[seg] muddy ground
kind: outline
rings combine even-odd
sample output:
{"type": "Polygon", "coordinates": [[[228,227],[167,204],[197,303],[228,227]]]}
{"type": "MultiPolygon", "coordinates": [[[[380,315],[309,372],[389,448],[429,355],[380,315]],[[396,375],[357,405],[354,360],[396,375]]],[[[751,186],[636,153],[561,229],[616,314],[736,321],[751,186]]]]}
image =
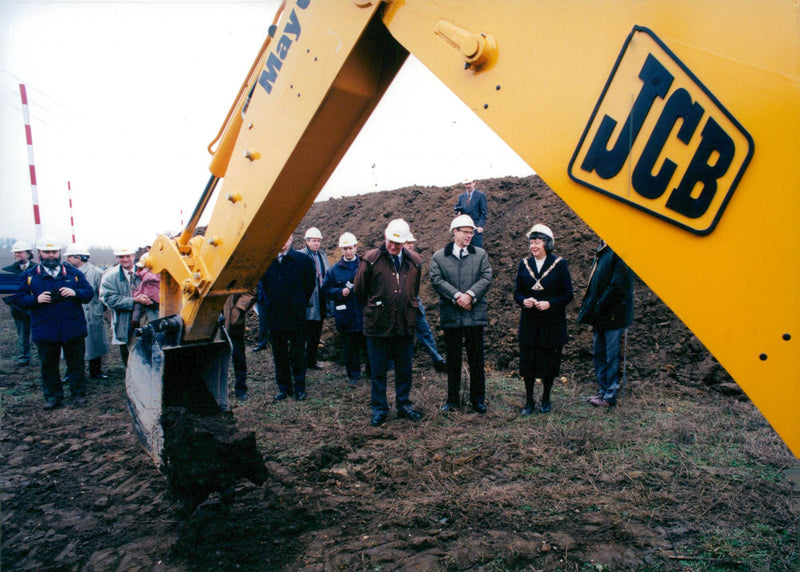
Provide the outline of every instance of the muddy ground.
{"type": "MultiPolygon", "coordinates": [[[[369,428],[369,387],[366,379],[356,388],[346,383],[335,334],[327,324],[321,349],[322,369],[308,374],[309,401],[275,404],[271,352],[252,352],[258,320],[249,316],[250,400],[233,405],[240,429],[253,432],[266,461],[267,479],[261,486],[244,481],[191,510],[169,494],[166,482],[135,439],[125,401],[124,374],[116,351],[105,357],[109,382],[90,381],[89,405],[42,412],[37,358],[28,369],[13,367],[14,325],[4,304],[0,312],[2,427],[0,431],[3,570],[690,570],[798,570],[798,517],[786,471],[796,461],[764,419],[705,348],[644,284],[637,282],[635,324],[629,330],[625,397],[615,410],[594,411],[584,400],[593,392],[589,330],[574,324],[578,302],[569,307],[570,335],[551,414],[519,418],[523,385],[515,373],[517,309],[511,304],[514,272],[528,245],[523,233],[535,222],[547,222],[556,234],[557,253],[569,260],[578,299],[586,283],[597,238],[536,176],[478,182],[490,199],[486,243],[495,275],[490,297],[492,323],[487,329],[488,415],[461,413],[445,417],[438,410],[446,393],[446,377],[433,371],[421,349],[416,357],[413,399],[426,416],[418,425],[394,418],[381,428],[369,428]]],[[[332,261],[339,233],[353,231],[366,247],[378,242],[389,219],[402,216],[410,222],[424,260],[445,243],[458,188],[414,188],[316,203],[300,227],[319,226],[332,261]]],[[[438,312],[426,274],[421,294],[433,327],[438,329],[438,312]]]]}

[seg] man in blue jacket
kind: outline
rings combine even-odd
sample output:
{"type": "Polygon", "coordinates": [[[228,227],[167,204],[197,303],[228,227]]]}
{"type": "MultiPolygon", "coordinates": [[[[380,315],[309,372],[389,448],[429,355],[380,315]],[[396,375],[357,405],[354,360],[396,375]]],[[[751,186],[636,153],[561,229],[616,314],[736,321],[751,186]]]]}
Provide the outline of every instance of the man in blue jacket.
{"type": "Polygon", "coordinates": [[[85,339],[88,331],[82,305],[93,298],[93,289],[81,272],[69,264],[61,262],[60,243],[51,237],[43,236],[37,241],[40,263],[20,274],[20,286],[12,298],[15,305],[31,311],[32,340],[36,343],[41,363],[42,386],[45,400],[44,410],[51,410],[61,405],[64,395],[59,369],[60,354],[62,350],[67,364],[69,384],[75,407],[85,405],[86,381],[84,367],[85,339]]]}
{"type": "Polygon", "coordinates": [[[597,252],[595,263],[578,317],[578,322],[593,326],[593,359],[599,392],[587,400],[595,407],[607,407],[615,405],[620,384],[621,341],[626,328],[630,326],[633,320],[633,288],[634,274],[619,256],[603,240],[597,252]]]}

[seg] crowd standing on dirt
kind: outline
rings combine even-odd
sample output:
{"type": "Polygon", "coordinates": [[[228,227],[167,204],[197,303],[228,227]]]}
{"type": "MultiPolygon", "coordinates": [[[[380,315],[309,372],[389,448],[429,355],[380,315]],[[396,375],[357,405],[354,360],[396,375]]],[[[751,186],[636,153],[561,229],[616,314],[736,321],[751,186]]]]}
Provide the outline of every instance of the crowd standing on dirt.
{"type": "MultiPolygon", "coordinates": [[[[248,400],[244,318],[255,304],[260,322],[255,352],[271,344],[277,389],[274,401],[306,400],[306,370],[319,368],[317,357],[324,319],[332,314],[338,332],[347,380],[355,386],[363,372],[371,381],[371,426],[381,426],[388,417],[387,372],[394,369],[396,412],[402,418],[417,422],[423,417],[411,402],[413,346],[415,335],[431,358],[434,370],[447,374],[447,397],[440,409],[445,413],[457,412],[465,403],[461,403],[462,351],[466,349],[469,374],[469,400],[473,412],[487,413],[484,355],[484,330],[491,316],[486,297],[492,281],[492,269],[482,241],[487,209],[486,196],[467,178],[455,206],[456,217],[450,223],[451,242],[435,252],[430,262],[430,282],[439,297],[439,318],[445,344],[446,359],[439,352],[419,294],[423,260],[415,250],[416,239],[405,219],[393,219],[384,230],[383,243],[359,256],[355,234],[344,231],[337,242],[343,256],[331,266],[322,245],[322,232],[313,226],[304,231],[304,249],[293,250],[291,235],[252,292],[228,296],[221,318],[231,339],[235,397],[240,401],[248,400]]],[[[89,251],[77,243],[67,247],[65,264],[60,262],[60,245],[47,236],[48,244],[37,245],[41,264],[33,263],[31,246],[19,241],[13,245],[15,263],[3,269],[23,276],[19,292],[8,298],[18,331],[17,362],[21,367],[30,363],[30,331],[40,352],[46,410],[59,406],[64,398],[58,371],[58,356],[63,349],[68,365],[67,381],[78,405],[85,399],[85,360],[92,378],[109,379],[100,366],[108,347],[103,312],[106,306],[112,311],[112,344],[119,346],[122,363],[127,366],[129,344],[141,319],[148,321],[158,318],[159,277],[148,270],[144,253],[137,263],[134,250],[126,247],[113,250],[118,264],[102,272],[89,262],[89,251]],[[51,313],[69,314],[68,326],[57,332],[42,325],[51,313]]],[[[539,222],[527,232],[530,255],[519,261],[512,300],[520,307],[519,336],[520,373],[526,390],[521,416],[551,411],[551,389],[560,369],[563,347],[567,340],[566,306],[574,299],[568,262],[554,253],[554,232],[539,222]],[[534,394],[536,380],[541,380],[543,389],[538,406],[534,394]]],[[[595,407],[613,407],[618,399],[623,338],[633,319],[633,272],[603,241],[598,249],[577,321],[593,327],[593,362],[599,391],[587,400],[595,407]]]]}

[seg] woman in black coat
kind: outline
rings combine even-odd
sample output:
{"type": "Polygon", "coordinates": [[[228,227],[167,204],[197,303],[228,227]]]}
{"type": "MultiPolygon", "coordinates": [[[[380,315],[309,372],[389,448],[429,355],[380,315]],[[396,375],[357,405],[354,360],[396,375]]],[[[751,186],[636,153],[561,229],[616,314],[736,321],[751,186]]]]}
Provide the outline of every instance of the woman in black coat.
{"type": "Polygon", "coordinates": [[[573,300],[572,282],[567,263],[564,259],[553,255],[554,241],[552,230],[542,224],[535,224],[528,233],[531,256],[522,260],[518,267],[514,297],[515,301],[521,308],[519,332],[520,356],[520,371],[525,383],[526,401],[521,415],[530,415],[535,407],[533,392],[535,379],[541,379],[544,387],[539,411],[544,414],[551,410],[550,395],[553,381],[559,372],[563,345],[567,342],[566,306],[573,300]]]}

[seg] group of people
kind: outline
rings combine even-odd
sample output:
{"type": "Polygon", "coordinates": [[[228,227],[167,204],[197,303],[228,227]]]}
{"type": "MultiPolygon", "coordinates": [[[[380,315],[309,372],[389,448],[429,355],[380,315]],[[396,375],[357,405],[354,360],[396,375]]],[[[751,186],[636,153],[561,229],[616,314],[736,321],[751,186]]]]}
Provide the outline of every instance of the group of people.
{"type": "MultiPolygon", "coordinates": [[[[423,261],[413,247],[416,241],[406,220],[395,219],[385,228],[383,244],[358,255],[356,235],[345,231],[337,242],[343,256],[328,268],[326,256],[318,249],[323,235],[314,226],[305,233],[306,249],[294,251],[290,237],[262,280],[267,322],[272,336],[278,393],[274,399],[306,399],[305,370],[314,363],[308,357],[316,355],[322,319],[331,312],[340,335],[347,379],[353,384],[359,383],[362,363],[371,382],[371,426],[381,426],[388,417],[387,371],[394,369],[396,410],[399,417],[415,421],[423,418],[410,400],[414,338],[419,338],[430,352],[436,369],[447,373],[447,399],[440,409],[446,414],[461,410],[462,352],[466,350],[469,378],[469,407],[480,415],[487,412],[484,357],[484,330],[488,323],[488,294],[493,275],[487,252],[481,247],[486,217],[486,197],[468,180],[456,206],[450,226],[452,241],[434,253],[430,263],[430,281],[439,298],[439,316],[445,344],[445,357],[439,355],[419,297],[423,261]],[[480,225],[467,213],[471,205],[480,219],[480,225]]],[[[552,385],[560,370],[563,348],[567,341],[566,307],[575,298],[567,261],[554,254],[555,240],[551,228],[537,223],[527,232],[530,254],[519,262],[513,297],[520,310],[519,335],[520,372],[525,384],[525,400],[520,415],[550,412],[552,385]],[[533,392],[538,378],[543,388],[538,404],[533,392]]],[[[587,400],[596,407],[615,406],[620,383],[621,336],[633,320],[633,273],[604,242],[599,249],[578,319],[594,328],[594,363],[599,391],[587,400]]]]}
{"type": "Polygon", "coordinates": [[[114,251],[118,264],[104,271],[91,263],[89,250],[79,244],[69,244],[65,250],[55,237],[43,236],[36,241],[39,263],[34,262],[33,247],[20,240],[12,246],[16,261],[3,270],[19,275],[19,286],[14,294],[4,299],[9,305],[17,327],[18,341],[17,364],[22,367],[29,365],[31,358],[31,340],[35,343],[39,355],[45,411],[54,409],[64,402],[64,384],[68,384],[75,407],[86,404],[87,363],[89,378],[108,381],[109,377],[102,369],[102,360],[109,347],[104,316],[106,307],[112,311],[112,344],[119,346],[123,365],[127,362],[128,341],[139,320],[158,318],[159,277],[149,272],[143,263],[134,268],[135,251],[126,248],[114,251]],[[66,360],[67,372],[63,379],[60,375],[60,355],[66,360]]]}
{"type": "MultiPolygon", "coordinates": [[[[371,381],[371,426],[381,426],[388,417],[387,372],[394,368],[396,410],[399,417],[418,422],[422,417],[411,402],[413,344],[416,337],[430,355],[435,369],[447,374],[447,399],[440,409],[446,414],[461,410],[462,350],[466,350],[469,374],[469,406],[479,414],[487,413],[483,332],[488,323],[487,295],[494,276],[486,250],[482,247],[487,210],[486,196],[466,180],[449,229],[453,240],[433,254],[430,263],[430,281],[439,298],[439,316],[445,344],[445,357],[439,353],[419,295],[423,261],[413,246],[416,240],[406,220],[394,219],[386,227],[382,244],[359,255],[356,235],[345,231],[338,239],[342,257],[332,265],[321,246],[322,234],[315,226],[304,232],[305,248],[295,251],[290,235],[253,292],[229,296],[222,313],[232,343],[236,398],[247,400],[247,368],[245,354],[245,315],[257,304],[260,329],[257,351],[271,344],[277,388],[275,401],[306,400],[306,370],[318,368],[317,357],[324,318],[332,315],[341,340],[347,380],[357,385],[363,371],[371,381]]],[[[118,264],[102,272],[89,262],[89,251],[79,245],[69,245],[62,263],[60,244],[50,236],[36,242],[40,263],[34,263],[30,246],[20,242],[14,245],[15,263],[4,269],[21,275],[18,291],[8,299],[18,331],[18,365],[30,363],[30,335],[40,354],[45,410],[60,406],[64,398],[58,360],[63,352],[68,370],[66,378],[76,405],[85,403],[86,361],[92,378],[107,379],[100,365],[108,349],[103,314],[106,307],[112,311],[112,344],[119,346],[122,363],[127,365],[129,339],[140,321],[157,319],[159,277],[149,272],[142,255],[136,268],[133,249],[114,250],[118,264]]],[[[520,372],[525,384],[523,416],[551,411],[551,392],[567,338],[566,308],[574,296],[568,262],[554,254],[555,239],[550,227],[537,223],[527,232],[530,254],[518,264],[513,299],[520,308],[519,337],[520,372]],[[537,406],[534,391],[537,378],[544,388],[537,406]]],[[[599,249],[577,321],[592,326],[594,363],[599,391],[587,400],[596,407],[614,406],[618,397],[622,339],[633,318],[633,272],[604,242],[599,249]]]]}

